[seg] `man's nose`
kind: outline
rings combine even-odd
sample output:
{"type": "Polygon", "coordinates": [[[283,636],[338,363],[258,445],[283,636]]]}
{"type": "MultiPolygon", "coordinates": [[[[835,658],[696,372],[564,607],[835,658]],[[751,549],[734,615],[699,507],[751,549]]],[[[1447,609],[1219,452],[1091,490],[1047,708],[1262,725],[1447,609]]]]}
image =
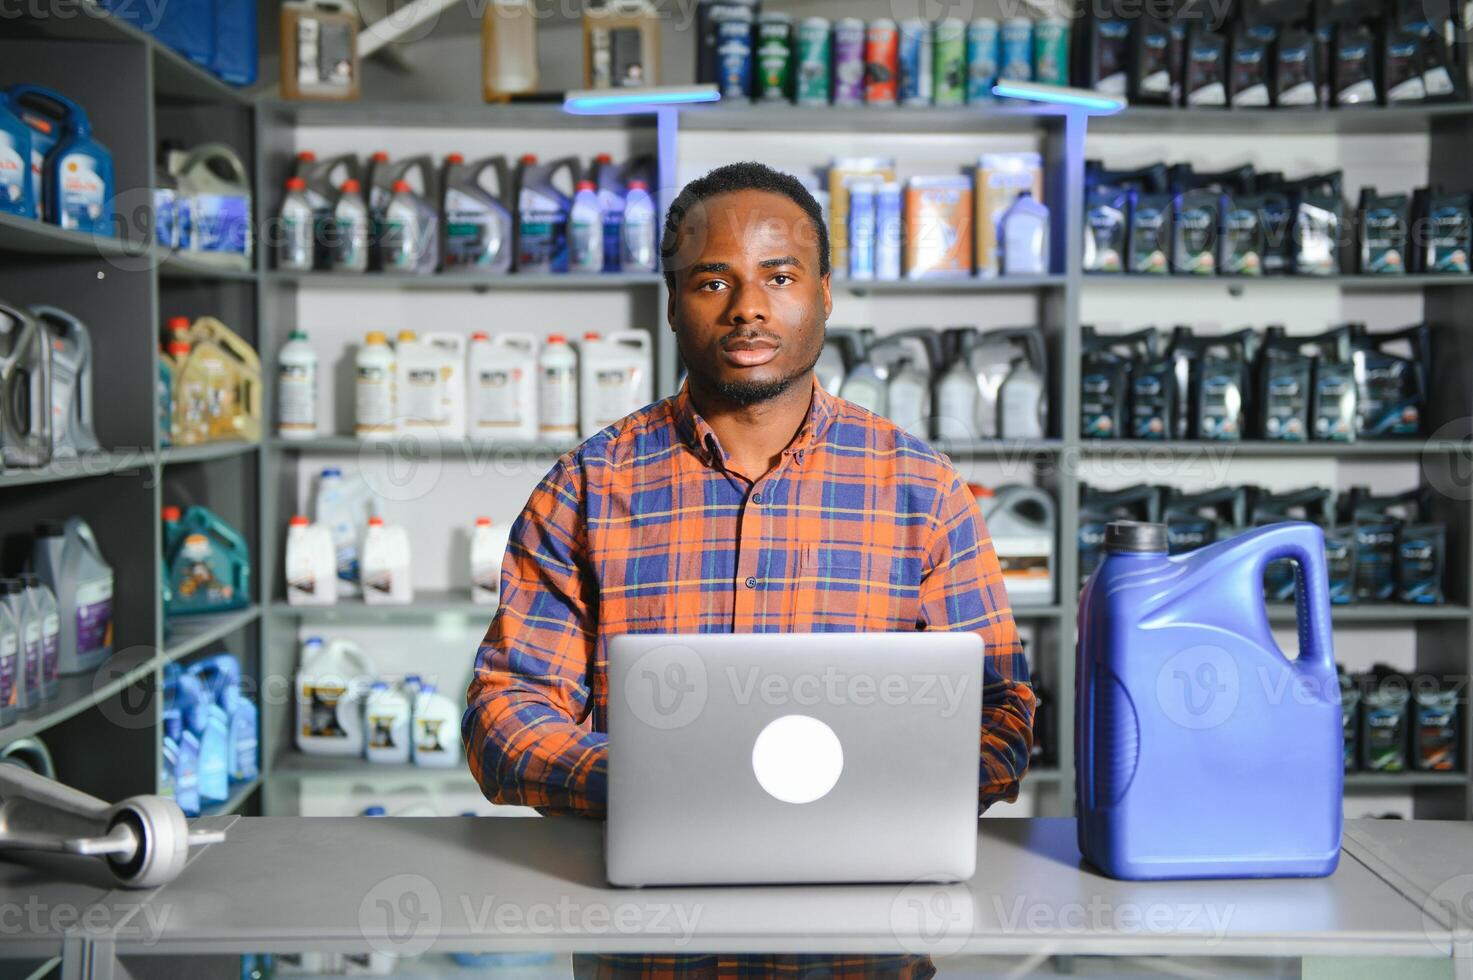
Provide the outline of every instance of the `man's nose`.
{"type": "Polygon", "coordinates": [[[729,309],[731,321],[738,324],[766,322],[769,317],[768,298],[760,283],[740,283],[733,289],[729,309]]]}

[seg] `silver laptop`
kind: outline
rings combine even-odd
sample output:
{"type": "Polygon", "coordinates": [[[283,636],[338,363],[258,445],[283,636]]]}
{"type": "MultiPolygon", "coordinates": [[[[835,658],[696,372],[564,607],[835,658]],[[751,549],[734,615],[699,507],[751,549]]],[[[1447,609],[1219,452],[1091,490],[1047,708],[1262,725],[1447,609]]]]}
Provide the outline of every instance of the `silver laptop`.
{"type": "Polygon", "coordinates": [[[975,632],[620,635],[609,646],[607,876],[614,885],[957,881],[972,878],[976,857],[983,643],[975,632]]]}

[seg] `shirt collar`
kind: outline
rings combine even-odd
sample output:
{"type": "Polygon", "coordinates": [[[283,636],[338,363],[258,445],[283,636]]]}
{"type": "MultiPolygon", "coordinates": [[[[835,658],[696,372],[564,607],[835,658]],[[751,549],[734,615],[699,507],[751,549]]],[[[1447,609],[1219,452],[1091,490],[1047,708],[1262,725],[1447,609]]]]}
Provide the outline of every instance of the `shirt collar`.
{"type": "MultiPolygon", "coordinates": [[[[715,459],[725,460],[729,455],[721,446],[716,434],[691,402],[688,379],[673,398],[671,408],[676,428],[682,439],[708,464],[715,459]]],[[[812,394],[808,413],[792,441],[783,451],[784,455],[795,455],[800,463],[804,452],[815,444],[825,433],[829,424],[837,413],[839,399],[825,390],[813,376],[812,394]]]]}

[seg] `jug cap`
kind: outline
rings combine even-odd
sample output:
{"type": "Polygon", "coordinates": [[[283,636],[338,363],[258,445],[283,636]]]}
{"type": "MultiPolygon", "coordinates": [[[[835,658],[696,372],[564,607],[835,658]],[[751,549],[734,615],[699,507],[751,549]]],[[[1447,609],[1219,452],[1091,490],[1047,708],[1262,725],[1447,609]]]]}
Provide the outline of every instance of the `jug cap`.
{"type": "Polygon", "coordinates": [[[463,154],[456,152],[452,152],[447,155],[445,161],[446,163],[454,165],[459,165],[464,163],[464,158],[463,154]]]}
{"type": "Polygon", "coordinates": [[[161,516],[162,520],[176,522],[180,520],[182,512],[178,506],[170,505],[166,505],[161,510],[161,516]]]}
{"type": "Polygon", "coordinates": [[[304,178],[295,176],[287,178],[286,185],[287,190],[292,191],[303,191],[306,187],[306,182],[304,178]]]}
{"type": "Polygon", "coordinates": [[[1166,553],[1168,549],[1166,524],[1121,520],[1107,523],[1105,533],[1105,548],[1108,553],[1166,553]]]}

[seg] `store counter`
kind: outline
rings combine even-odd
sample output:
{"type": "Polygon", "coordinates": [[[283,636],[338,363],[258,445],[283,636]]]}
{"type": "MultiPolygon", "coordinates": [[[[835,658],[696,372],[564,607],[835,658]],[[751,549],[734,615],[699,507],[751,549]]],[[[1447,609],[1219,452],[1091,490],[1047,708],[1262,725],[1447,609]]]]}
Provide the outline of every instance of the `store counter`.
{"type": "Polygon", "coordinates": [[[225,817],[204,822],[228,829],[226,842],[202,848],[175,882],[151,892],[107,891],[77,874],[58,882],[59,865],[0,865],[0,891],[11,905],[71,903],[80,915],[28,922],[18,945],[16,922],[5,923],[0,956],[63,955],[65,978],[121,976],[115,957],[262,952],[513,952],[517,951],[894,952],[995,954],[1450,958],[1459,978],[1473,978],[1473,824],[1349,820],[1338,870],[1326,879],[1121,882],[1104,877],[1081,864],[1072,819],[998,819],[979,822],[978,873],[966,884],[614,889],[604,883],[602,824],[578,819],[225,817]]]}

